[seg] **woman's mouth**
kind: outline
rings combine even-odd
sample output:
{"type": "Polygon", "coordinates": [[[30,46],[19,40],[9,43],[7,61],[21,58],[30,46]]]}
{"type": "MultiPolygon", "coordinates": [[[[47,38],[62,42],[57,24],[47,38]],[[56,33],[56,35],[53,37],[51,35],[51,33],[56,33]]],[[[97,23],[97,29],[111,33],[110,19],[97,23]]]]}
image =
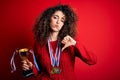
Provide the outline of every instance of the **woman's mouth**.
{"type": "Polygon", "coordinates": [[[59,29],[59,25],[55,25],[55,28],[59,29]]]}
{"type": "Polygon", "coordinates": [[[55,27],[59,27],[59,25],[55,25],[55,27]]]}

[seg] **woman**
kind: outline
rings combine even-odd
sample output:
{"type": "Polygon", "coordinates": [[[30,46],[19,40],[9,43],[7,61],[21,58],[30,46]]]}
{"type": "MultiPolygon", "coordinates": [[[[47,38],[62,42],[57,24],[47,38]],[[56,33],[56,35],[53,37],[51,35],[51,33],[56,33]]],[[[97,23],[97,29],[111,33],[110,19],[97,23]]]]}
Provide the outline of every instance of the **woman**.
{"type": "Polygon", "coordinates": [[[76,15],[72,9],[67,5],[57,5],[57,6],[49,8],[42,13],[42,14],[37,21],[33,29],[36,41],[35,40],[34,50],[36,57],[38,63],[40,68],[40,72],[38,71],[37,70],[33,63],[34,62],[27,61],[23,61],[23,70],[26,70],[33,69],[33,71],[36,76],[36,80],[75,80],[74,72],[75,58],[76,57],[78,57],[86,63],[90,65],[92,65],[96,63],[95,56],[87,51],[86,51],[85,47],[81,45],[79,41],[75,40],[76,30],[76,19],[77,21],[76,15]]]}

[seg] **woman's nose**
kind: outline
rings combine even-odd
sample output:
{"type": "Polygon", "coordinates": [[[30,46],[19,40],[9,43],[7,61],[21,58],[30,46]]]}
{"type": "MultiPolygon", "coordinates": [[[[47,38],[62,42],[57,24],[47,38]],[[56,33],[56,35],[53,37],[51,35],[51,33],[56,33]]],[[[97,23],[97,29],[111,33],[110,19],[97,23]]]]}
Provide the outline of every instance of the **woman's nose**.
{"type": "Polygon", "coordinates": [[[56,23],[59,24],[60,22],[60,20],[57,20],[56,23]]]}

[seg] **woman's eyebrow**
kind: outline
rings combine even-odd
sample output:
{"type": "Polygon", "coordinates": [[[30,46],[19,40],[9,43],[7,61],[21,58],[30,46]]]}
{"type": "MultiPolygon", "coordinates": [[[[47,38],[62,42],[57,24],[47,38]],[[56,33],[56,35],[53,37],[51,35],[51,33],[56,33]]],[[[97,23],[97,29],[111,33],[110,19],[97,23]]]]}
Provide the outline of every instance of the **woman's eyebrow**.
{"type": "Polygon", "coordinates": [[[52,15],[55,16],[60,17],[57,15],[52,15]]]}

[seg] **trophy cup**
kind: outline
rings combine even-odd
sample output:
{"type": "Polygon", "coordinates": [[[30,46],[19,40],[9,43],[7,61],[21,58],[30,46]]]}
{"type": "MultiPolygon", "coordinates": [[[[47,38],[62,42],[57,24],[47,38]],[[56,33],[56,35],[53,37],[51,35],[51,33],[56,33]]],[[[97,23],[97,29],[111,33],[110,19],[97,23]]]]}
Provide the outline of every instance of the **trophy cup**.
{"type": "MultiPolygon", "coordinates": [[[[18,52],[20,57],[22,61],[30,61],[28,59],[30,54],[29,49],[25,48],[22,48],[21,50],[20,48],[18,52]]],[[[27,76],[33,75],[33,72],[31,68],[30,70],[24,71],[23,69],[23,76],[25,77],[29,77],[27,76]]]]}
{"type": "MultiPolygon", "coordinates": [[[[29,59],[31,53],[32,54],[33,62],[33,63],[37,69],[38,73],[40,70],[37,63],[36,58],[32,49],[24,48],[20,49],[16,49],[13,54],[11,58],[10,64],[11,66],[11,70],[12,68],[11,72],[12,74],[15,70],[16,72],[16,66],[15,65],[14,58],[16,54],[17,53],[22,61],[25,61],[25,59],[28,63],[29,59]]],[[[30,69],[26,71],[23,70],[23,73],[22,73],[24,77],[28,77],[34,74],[32,69],[30,69]]]]}

